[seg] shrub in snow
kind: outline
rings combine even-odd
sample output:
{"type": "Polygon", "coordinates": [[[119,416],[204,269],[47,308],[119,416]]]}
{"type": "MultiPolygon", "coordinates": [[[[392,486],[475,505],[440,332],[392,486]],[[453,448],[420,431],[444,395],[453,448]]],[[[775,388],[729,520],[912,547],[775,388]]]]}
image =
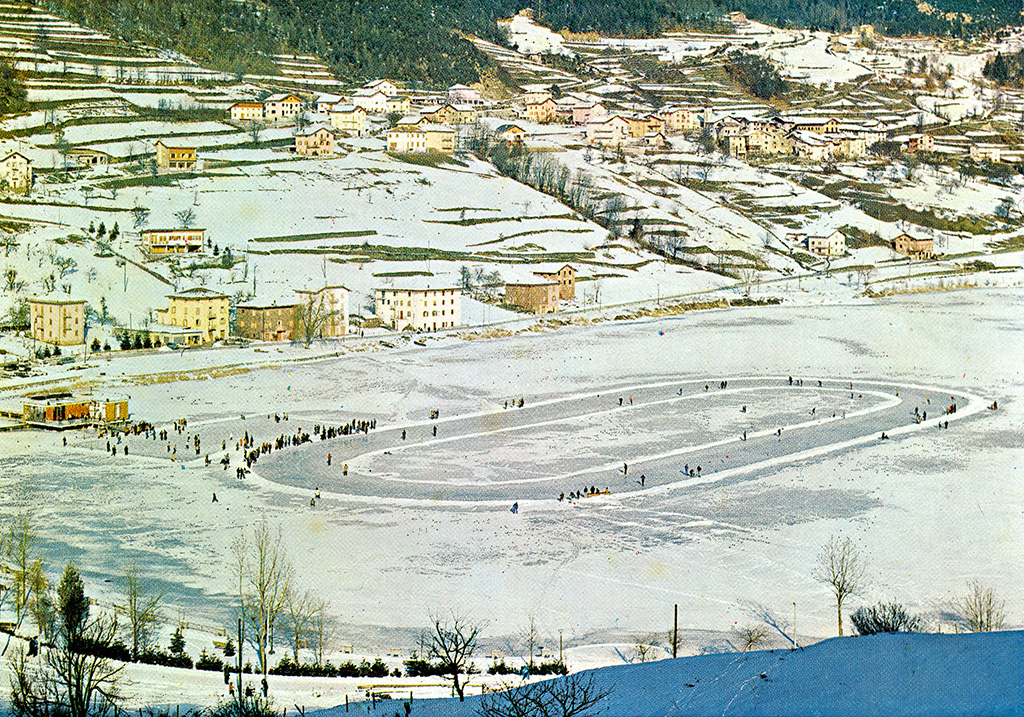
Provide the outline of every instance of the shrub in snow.
{"type": "Polygon", "coordinates": [[[867,635],[881,633],[910,632],[921,632],[923,626],[920,618],[909,614],[903,606],[897,603],[881,603],[870,607],[861,607],[851,615],[851,620],[860,635],[867,635]]]}
{"type": "Polygon", "coordinates": [[[204,647],[199,658],[195,664],[195,668],[200,670],[215,671],[224,671],[224,663],[217,656],[207,654],[204,647]]]}

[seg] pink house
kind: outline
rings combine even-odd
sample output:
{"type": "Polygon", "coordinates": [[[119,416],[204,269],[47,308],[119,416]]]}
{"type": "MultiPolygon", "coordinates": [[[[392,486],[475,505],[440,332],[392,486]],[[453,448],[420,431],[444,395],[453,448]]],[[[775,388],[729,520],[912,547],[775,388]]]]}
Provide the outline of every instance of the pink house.
{"type": "Polygon", "coordinates": [[[604,105],[600,103],[595,103],[588,105],[579,105],[573,108],[572,120],[574,125],[581,126],[585,125],[593,119],[599,117],[606,115],[607,111],[604,105]]]}

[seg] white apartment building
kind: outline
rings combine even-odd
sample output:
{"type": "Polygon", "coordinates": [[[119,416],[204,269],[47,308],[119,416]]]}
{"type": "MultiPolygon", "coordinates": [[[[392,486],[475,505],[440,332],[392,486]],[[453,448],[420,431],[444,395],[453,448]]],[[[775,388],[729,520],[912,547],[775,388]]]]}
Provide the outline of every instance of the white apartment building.
{"type": "Polygon", "coordinates": [[[451,328],[461,323],[461,289],[452,287],[422,288],[404,287],[406,288],[375,289],[375,314],[385,324],[396,330],[410,328],[416,331],[430,331],[451,328]]]}

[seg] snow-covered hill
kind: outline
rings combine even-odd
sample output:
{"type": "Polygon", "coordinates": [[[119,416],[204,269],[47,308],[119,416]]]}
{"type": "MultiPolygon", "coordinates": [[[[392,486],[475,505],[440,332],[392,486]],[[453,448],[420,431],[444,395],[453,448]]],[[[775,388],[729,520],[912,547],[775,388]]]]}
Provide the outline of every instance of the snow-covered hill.
{"type": "MultiPolygon", "coordinates": [[[[612,692],[594,711],[608,717],[661,717],[725,715],[771,716],[796,715],[866,716],[871,715],[1019,715],[1024,713],[1024,682],[1021,678],[1020,660],[1024,650],[1024,631],[972,634],[894,634],[831,639],[800,650],[779,650],[699,656],[641,664],[616,666],[593,671],[595,688],[612,692]]],[[[417,717],[477,715],[481,698],[474,695],[461,704],[456,700],[416,700],[411,713],[417,717]]],[[[366,712],[373,715],[393,715],[398,705],[384,702],[366,712]]],[[[322,717],[345,714],[345,706],[311,713],[322,717]]]]}

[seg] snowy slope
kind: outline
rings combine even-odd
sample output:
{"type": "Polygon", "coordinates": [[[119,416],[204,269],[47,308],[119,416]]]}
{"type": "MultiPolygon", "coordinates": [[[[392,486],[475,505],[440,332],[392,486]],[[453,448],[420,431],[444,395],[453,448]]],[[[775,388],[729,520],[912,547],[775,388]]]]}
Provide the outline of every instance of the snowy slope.
{"type": "MultiPolygon", "coordinates": [[[[780,650],[700,656],[593,670],[597,687],[613,690],[601,706],[608,717],[648,717],[726,715],[852,715],[1020,715],[1024,709],[1024,682],[1020,678],[1020,657],[1024,647],[1024,631],[974,634],[897,634],[831,639],[798,651],[780,650]]],[[[476,715],[482,698],[474,695],[461,704],[454,700],[416,700],[411,713],[419,717],[476,715]]],[[[392,715],[397,706],[394,702],[366,710],[367,714],[392,715]]],[[[321,716],[343,714],[343,707],[310,713],[321,716]]]]}

